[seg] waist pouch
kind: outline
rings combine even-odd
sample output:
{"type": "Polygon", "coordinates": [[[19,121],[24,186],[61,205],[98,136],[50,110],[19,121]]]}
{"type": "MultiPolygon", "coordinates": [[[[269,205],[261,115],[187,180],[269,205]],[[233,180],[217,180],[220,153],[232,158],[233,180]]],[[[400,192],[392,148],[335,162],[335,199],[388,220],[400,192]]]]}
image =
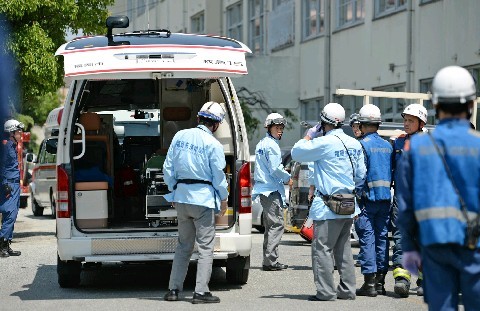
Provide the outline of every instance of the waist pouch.
{"type": "Polygon", "coordinates": [[[334,194],[327,196],[322,196],[324,203],[328,206],[330,210],[336,214],[341,215],[352,215],[355,211],[355,194],[334,194]]]}

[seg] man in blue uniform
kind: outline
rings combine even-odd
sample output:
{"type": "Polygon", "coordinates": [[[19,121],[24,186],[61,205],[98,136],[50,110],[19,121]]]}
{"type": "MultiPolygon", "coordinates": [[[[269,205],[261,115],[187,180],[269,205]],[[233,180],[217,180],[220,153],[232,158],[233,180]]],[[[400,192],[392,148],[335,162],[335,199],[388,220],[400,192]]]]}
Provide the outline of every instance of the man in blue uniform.
{"type": "Polygon", "coordinates": [[[391,188],[391,160],[392,148],[391,144],[379,136],[377,132],[381,121],[381,114],[378,107],[368,103],[360,109],[358,118],[363,135],[360,139],[365,155],[367,170],[366,180],[362,189],[361,198],[362,211],[355,223],[355,228],[359,238],[360,250],[359,259],[361,267],[361,271],[364,276],[364,283],[358,291],[356,295],[374,297],[378,294],[386,294],[384,286],[386,275],[388,271],[388,252],[389,248],[388,231],[390,215],[391,188]]]}
{"type": "Polygon", "coordinates": [[[227,208],[228,191],[224,169],[226,165],[224,152],[221,144],[213,135],[223,121],[225,112],[221,105],[215,102],[206,102],[198,113],[198,127],[179,131],[174,137],[170,146],[163,166],[164,178],[170,192],[164,198],[170,202],[174,202],[178,220],[178,243],[175,253],[170,277],[169,290],[164,299],[168,301],[177,301],[179,291],[183,290],[183,285],[192,253],[196,242],[198,246],[198,258],[195,290],[192,303],[217,303],[221,300],[210,293],[208,285],[211,276],[215,238],[215,222],[214,213],[219,211],[222,216],[227,208]]]}
{"type": "Polygon", "coordinates": [[[0,195],[0,211],[2,214],[2,225],[0,231],[0,257],[20,256],[21,252],[12,250],[10,245],[13,237],[14,226],[17,216],[20,204],[20,175],[18,163],[17,146],[18,141],[20,141],[24,126],[21,122],[11,119],[4,123],[4,132],[5,136],[1,146],[2,150],[2,163],[0,173],[1,182],[0,195]]]}
{"type": "MultiPolygon", "coordinates": [[[[324,108],[320,116],[321,121],[320,126],[324,136],[311,139],[318,131],[318,127],[312,128],[303,139],[297,142],[292,149],[292,159],[301,162],[314,162],[314,179],[316,194],[311,206],[308,217],[313,221],[314,235],[312,242],[312,267],[316,289],[316,295],[308,298],[312,301],[326,301],[340,299],[356,299],[355,290],[356,286],[355,269],[351,250],[350,233],[354,216],[358,215],[360,211],[354,200],[355,188],[362,184],[366,173],[364,158],[360,143],[355,139],[345,134],[342,129],[342,125],[345,119],[345,109],[337,103],[329,103],[324,108]],[[334,268],[332,254],[335,260],[340,276],[340,284],[335,287],[333,274],[334,268]],[[351,207],[347,210],[338,209],[339,206],[351,207]]],[[[312,224],[306,224],[308,228],[312,224]]]]}
{"type": "Polygon", "coordinates": [[[267,130],[266,136],[257,144],[255,152],[255,169],[254,178],[255,182],[252,193],[253,200],[259,195],[263,211],[263,223],[265,227],[263,249],[263,270],[268,271],[276,271],[288,268],[287,265],[278,262],[278,249],[284,229],[283,207],[286,207],[285,197],[284,183],[292,184],[289,173],[283,167],[279,142],[283,134],[284,128],[287,123],[284,117],[277,113],[270,113],[265,120],[264,126],[267,130]]]}
{"type": "MultiPolygon", "coordinates": [[[[395,139],[393,146],[394,150],[392,156],[393,163],[392,168],[394,171],[394,181],[393,185],[395,189],[396,172],[395,171],[396,165],[400,160],[402,155],[405,142],[411,138],[414,135],[421,132],[427,122],[428,113],[425,107],[419,104],[409,104],[404,110],[402,114],[404,121],[404,129],[407,134],[404,134],[395,139]]],[[[392,227],[393,249],[392,264],[393,262],[393,276],[395,281],[394,292],[404,299],[409,296],[411,276],[408,270],[404,269],[401,262],[402,260],[401,235],[400,231],[397,226],[398,212],[397,200],[395,194],[392,202],[391,223],[392,227]]],[[[423,294],[422,281],[422,276],[420,272],[417,281],[417,295],[422,296],[423,294]]]]}
{"type": "Polygon", "coordinates": [[[399,212],[398,225],[402,233],[403,267],[416,274],[420,266],[424,269],[424,298],[431,310],[458,310],[460,292],[465,310],[478,310],[480,303],[480,212],[479,208],[480,202],[480,134],[470,128],[469,120],[476,96],[475,82],[467,70],[457,66],[448,66],[437,72],[432,83],[432,99],[439,122],[432,134],[418,134],[406,142],[403,155],[397,168],[397,195],[399,212]]]}

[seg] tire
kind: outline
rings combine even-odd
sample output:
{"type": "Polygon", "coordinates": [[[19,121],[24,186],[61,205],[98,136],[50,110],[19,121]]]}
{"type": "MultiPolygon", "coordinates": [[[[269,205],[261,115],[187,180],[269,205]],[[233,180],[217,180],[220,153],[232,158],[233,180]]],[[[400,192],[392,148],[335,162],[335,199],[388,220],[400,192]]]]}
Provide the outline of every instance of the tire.
{"type": "Polygon", "coordinates": [[[50,200],[51,212],[52,212],[51,216],[54,220],[56,217],[56,201],[54,196],[52,192],[50,195],[50,200]]]}
{"type": "Polygon", "coordinates": [[[31,197],[31,202],[32,212],[34,216],[43,216],[43,214],[44,208],[40,206],[34,198],[33,193],[29,196],[31,197]]]}
{"type": "Polygon", "coordinates": [[[81,262],[71,261],[61,261],[57,254],[57,268],[58,282],[61,288],[72,288],[77,287],[80,283],[80,279],[81,269],[82,265],[81,262]]]}
{"type": "Polygon", "coordinates": [[[25,209],[28,205],[28,196],[20,196],[20,203],[19,208],[25,209]]]}
{"type": "Polygon", "coordinates": [[[226,271],[226,279],[228,283],[242,285],[247,283],[249,275],[250,261],[250,256],[244,257],[239,256],[237,257],[231,258],[227,260],[226,271]]]}

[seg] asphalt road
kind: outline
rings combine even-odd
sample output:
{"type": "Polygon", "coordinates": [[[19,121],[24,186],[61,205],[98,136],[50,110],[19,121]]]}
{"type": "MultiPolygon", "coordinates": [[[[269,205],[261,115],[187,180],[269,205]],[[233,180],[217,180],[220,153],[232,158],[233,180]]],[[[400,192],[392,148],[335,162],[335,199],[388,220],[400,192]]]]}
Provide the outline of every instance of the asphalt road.
{"type": "MultiPolygon", "coordinates": [[[[412,289],[409,299],[397,298],[393,292],[393,279],[391,272],[387,277],[387,296],[367,297],[358,297],[353,301],[313,302],[307,301],[307,297],[316,293],[311,270],[310,245],[303,242],[300,236],[287,232],[283,237],[280,249],[281,262],[292,266],[287,271],[267,272],[261,270],[261,260],[263,235],[257,232],[252,234],[253,244],[250,275],[248,284],[241,286],[228,285],[225,281],[225,271],[221,268],[214,268],[210,287],[212,292],[221,298],[221,303],[213,305],[194,305],[190,303],[194,286],[194,276],[188,274],[184,291],[179,302],[164,302],[163,298],[168,286],[169,268],[157,265],[129,264],[109,264],[100,269],[94,266],[86,268],[82,273],[82,282],[80,287],[75,289],[63,289],[58,286],[56,271],[55,221],[48,216],[34,217],[29,207],[20,211],[15,230],[13,248],[22,251],[21,257],[0,258],[0,310],[156,310],[160,309],[171,310],[197,309],[202,310],[345,310],[406,310],[427,310],[422,297],[418,297],[412,289]]],[[[362,284],[363,278],[357,267],[357,288],[362,284]]],[[[354,254],[358,254],[358,248],[353,248],[354,254]]],[[[339,273],[335,272],[337,282],[339,273]]]]}

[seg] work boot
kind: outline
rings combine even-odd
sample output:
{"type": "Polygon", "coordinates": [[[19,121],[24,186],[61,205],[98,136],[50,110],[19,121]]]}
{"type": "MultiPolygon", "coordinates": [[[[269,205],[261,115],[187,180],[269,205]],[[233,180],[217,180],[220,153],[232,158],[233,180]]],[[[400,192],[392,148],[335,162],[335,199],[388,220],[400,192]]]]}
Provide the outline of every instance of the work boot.
{"type": "Polygon", "coordinates": [[[4,257],[5,258],[10,256],[8,250],[8,241],[3,238],[0,238],[0,257],[4,257]]]}
{"type": "Polygon", "coordinates": [[[9,255],[12,256],[20,256],[21,254],[21,252],[20,251],[16,251],[12,250],[10,246],[12,242],[13,241],[6,241],[7,249],[9,255]]]}
{"type": "Polygon", "coordinates": [[[376,283],[375,277],[375,273],[371,273],[367,274],[364,274],[364,283],[361,287],[361,288],[356,290],[356,295],[359,296],[364,296],[375,297],[377,296],[377,292],[375,287],[376,283]]]}
{"type": "Polygon", "coordinates": [[[408,270],[403,269],[403,267],[399,266],[393,270],[393,275],[395,280],[394,291],[397,294],[402,298],[407,298],[409,295],[410,284],[411,276],[408,270]]]}
{"type": "Polygon", "coordinates": [[[211,303],[218,303],[220,302],[220,298],[216,296],[213,296],[210,292],[206,292],[203,294],[197,293],[195,292],[193,296],[192,304],[211,303]]]}
{"type": "Polygon", "coordinates": [[[380,271],[382,272],[377,272],[375,278],[375,288],[377,292],[378,295],[386,295],[386,291],[384,286],[385,284],[385,277],[387,273],[386,271],[380,271]]]}
{"type": "Polygon", "coordinates": [[[174,290],[170,290],[165,294],[164,299],[166,301],[178,301],[179,291],[178,289],[172,289],[174,290]]]}
{"type": "Polygon", "coordinates": [[[419,271],[419,275],[417,281],[416,280],[417,288],[417,296],[422,296],[424,295],[423,284],[423,276],[422,272],[419,271]]]}

